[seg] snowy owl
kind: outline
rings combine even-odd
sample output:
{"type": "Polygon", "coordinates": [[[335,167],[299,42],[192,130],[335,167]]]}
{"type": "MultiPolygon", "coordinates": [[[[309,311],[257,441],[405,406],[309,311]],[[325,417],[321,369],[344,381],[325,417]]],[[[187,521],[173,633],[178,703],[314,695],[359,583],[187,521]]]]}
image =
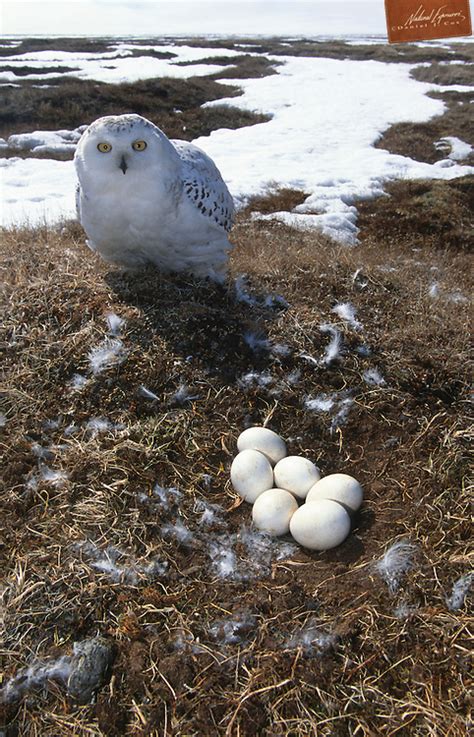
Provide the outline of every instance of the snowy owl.
{"type": "Polygon", "coordinates": [[[79,181],[76,200],[78,217],[86,233],[89,247],[100,254],[105,260],[129,268],[138,268],[150,262],[165,271],[188,271],[200,277],[222,278],[225,272],[229,252],[232,247],[227,236],[233,221],[234,208],[232,198],[215,164],[203,151],[188,142],[171,140],[153,123],[136,114],[101,117],[87,128],[79,141],[75,155],[75,165],[79,181]]]}

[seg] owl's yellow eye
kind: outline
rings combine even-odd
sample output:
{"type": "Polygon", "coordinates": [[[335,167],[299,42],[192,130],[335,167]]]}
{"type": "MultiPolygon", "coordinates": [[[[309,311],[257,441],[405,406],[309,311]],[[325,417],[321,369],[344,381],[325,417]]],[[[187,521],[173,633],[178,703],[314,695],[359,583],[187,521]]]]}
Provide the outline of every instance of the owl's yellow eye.
{"type": "Polygon", "coordinates": [[[147,145],[148,144],[144,141],[142,140],[138,140],[133,143],[132,144],[132,148],[136,151],[142,151],[146,149],[147,145]]]}
{"type": "Polygon", "coordinates": [[[103,142],[102,142],[97,145],[97,149],[101,152],[103,153],[107,153],[111,151],[112,147],[109,143],[103,142]]]}

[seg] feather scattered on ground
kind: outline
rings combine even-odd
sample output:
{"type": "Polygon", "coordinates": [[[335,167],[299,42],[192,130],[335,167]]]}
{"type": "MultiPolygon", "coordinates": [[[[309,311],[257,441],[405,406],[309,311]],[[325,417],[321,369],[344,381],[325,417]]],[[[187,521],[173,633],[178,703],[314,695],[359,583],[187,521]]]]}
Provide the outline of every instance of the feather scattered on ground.
{"type": "Polygon", "coordinates": [[[384,554],[375,564],[375,569],[388,586],[390,593],[396,593],[404,576],[414,567],[414,558],[418,549],[416,545],[407,540],[399,540],[393,544],[386,550],[384,554]]]}

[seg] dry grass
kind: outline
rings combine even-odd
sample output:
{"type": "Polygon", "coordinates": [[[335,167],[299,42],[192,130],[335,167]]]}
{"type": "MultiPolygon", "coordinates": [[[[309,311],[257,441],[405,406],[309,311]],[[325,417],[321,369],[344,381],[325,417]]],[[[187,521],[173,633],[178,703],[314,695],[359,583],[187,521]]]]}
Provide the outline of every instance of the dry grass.
{"type": "MultiPolygon", "coordinates": [[[[111,682],[99,691],[96,704],[77,707],[56,683],[3,706],[5,734],[47,737],[89,735],[209,735],[287,737],[364,735],[461,737],[466,733],[469,619],[465,607],[450,612],[445,601],[454,581],[469,569],[469,499],[467,487],[468,305],[460,298],[471,289],[465,254],[420,236],[413,244],[413,219],[402,218],[395,234],[385,199],[368,205],[361,218],[363,245],[347,250],[314,233],[298,233],[278,224],[249,222],[244,213],[235,227],[231,277],[246,272],[251,296],[281,294],[289,301],[288,309],[236,302],[232,288],[149,272],[131,276],[112,271],[85,248],[79,227],[9,231],[2,234],[5,292],[3,410],[5,414],[0,556],[4,588],[2,656],[5,680],[29,663],[70,653],[72,642],[101,633],[118,646],[111,682]],[[249,506],[237,504],[227,478],[236,438],[246,424],[266,421],[288,439],[290,451],[317,459],[325,473],[343,469],[361,479],[367,496],[349,541],[331,553],[313,554],[301,550],[264,568],[262,576],[246,581],[220,579],[209,563],[208,542],[221,534],[236,534],[249,519],[249,506]],[[408,539],[418,546],[417,562],[392,595],[372,566],[393,539],[408,539]],[[88,352],[107,335],[106,313],[113,311],[126,320],[121,340],[127,352],[124,362],[94,376],[88,368],[88,352]],[[164,536],[161,528],[174,514],[157,503],[152,491],[156,483],[181,489],[180,517],[196,537],[191,548],[164,536]],[[346,425],[304,409],[303,398],[323,392],[349,396],[354,400],[346,425]],[[343,360],[330,367],[310,364],[301,354],[322,355],[328,340],[318,326],[329,321],[339,326],[344,338],[343,360]],[[122,580],[94,569],[95,557],[110,545],[121,549],[122,580]],[[287,344],[289,353],[253,352],[243,338],[246,330],[261,331],[273,344],[287,344]],[[289,639],[305,623],[331,636],[311,651],[289,639]],[[337,301],[353,302],[364,331],[345,327],[330,311],[337,301]],[[205,532],[198,523],[197,500],[222,505],[222,520],[205,532]],[[223,643],[220,621],[252,613],[234,645],[223,643]],[[250,370],[269,373],[271,385],[244,389],[237,379],[250,370]],[[93,436],[85,426],[95,416],[124,427],[93,436]],[[368,386],[363,372],[376,366],[386,380],[386,386],[368,386]],[[181,405],[172,397],[183,383],[198,397],[181,405]],[[73,392],[68,384],[76,371],[90,379],[82,391],[73,392]],[[146,566],[155,559],[169,564],[165,575],[148,575],[146,566]],[[41,463],[68,475],[56,481],[40,476],[41,463]],[[158,396],[147,401],[138,391],[142,383],[158,396]],[[428,294],[434,280],[440,285],[436,296],[428,294]],[[81,544],[92,541],[96,553],[81,544]],[[370,356],[357,350],[370,345],[370,356]]],[[[393,191],[392,211],[416,213],[417,188],[393,191]]],[[[234,544],[250,571],[258,552],[249,556],[242,539],[234,544]]],[[[452,185],[440,184],[449,199],[452,185]]]]}
{"type": "Polygon", "coordinates": [[[399,241],[409,237],[413,248],[417,247],[446,250],[451,249],[472,254],[474,247],[474,232],[472,226],[474,207],[474,181],[472,177],[462,177],[449,182],[431,181],[397,182],[387,185],[386,190],[390,196],[377,201],[364,203],[358,208],[364,215],[366,224],[364,234],[370,233],[375,235],[383,229],[384,239],[389,240],[396,246],[399,241]]]}
{"type": "Polygon", "coordinates": [[[419,66],[412,70],[411,76],[420,81],[434,83],[440,85],[473,85],[474,81],[472,66],[464,64],[441,64],[434,62],[427,66],[419,66]]]}
{"type": "MultiPolygon", "coordinates": [[[[437,92],[430,95],[446,102],[446,111],[440,116],[436,117],[425,123],[398,123],[388,128],[376,143],[376,147],[387,149],[392,153],[407,156],[418,161],[433,163],[447,157],[446,150],[436,148],[435,144],[444,136],[456,136],[468,143],[474,145],[471,122],[474,106],[471,93],[437,92]]],[[[474,161],[474,156],[472,153],[461,163],[473,165],[474,161]]]]}
{"type": "Polygon", "coordinates": [[[281,211],[285,211],[289,212],[299,205],[303,203],[308,196],[308,193],[284,187],[269,187],[267,191],[261,195],[257,195],[250,198],[246,207],[242,214],[244,216],[253,212],[259,212],[265,214],[281,211]]]}

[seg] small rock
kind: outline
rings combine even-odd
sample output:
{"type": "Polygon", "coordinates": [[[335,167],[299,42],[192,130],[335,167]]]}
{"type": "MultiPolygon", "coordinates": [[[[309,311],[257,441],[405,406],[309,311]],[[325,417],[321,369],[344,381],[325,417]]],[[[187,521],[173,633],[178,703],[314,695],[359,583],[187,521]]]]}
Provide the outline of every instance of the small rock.
{"type": "Polygon", "coordinates": [[[116,654],[114,644],[102,637],[98,637],[74,643],[73,655],[71,665],[71,672],[67,682],[67,689],[69,694],[77,703],[82,704],[90,703],[97,690],[107,682],[110,676],[110,671],[116,654]]]}

